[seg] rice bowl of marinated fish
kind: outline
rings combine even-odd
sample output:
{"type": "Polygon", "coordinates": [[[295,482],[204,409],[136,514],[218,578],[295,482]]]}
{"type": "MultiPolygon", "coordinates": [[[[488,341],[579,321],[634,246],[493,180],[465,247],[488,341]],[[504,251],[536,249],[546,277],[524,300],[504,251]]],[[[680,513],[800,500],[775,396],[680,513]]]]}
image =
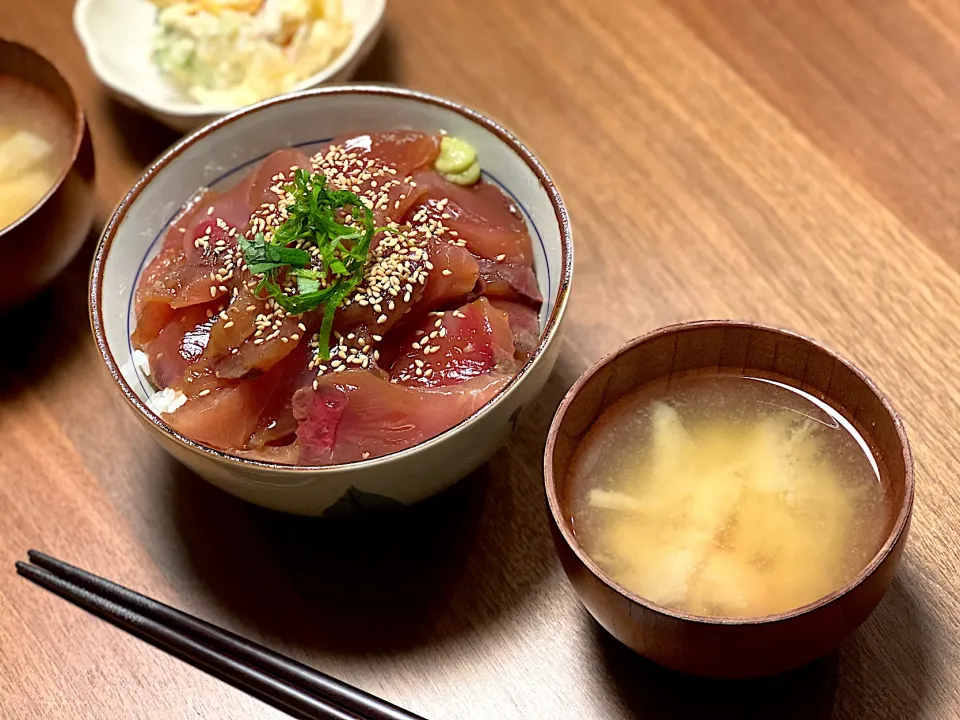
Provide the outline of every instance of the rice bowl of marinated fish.
{"type": "Polygon", "coordinates": [[[382,88],[332,88],[268,102],[234,114],[186,139],[151,167],[119,207],[98,247],[91,284],[91,321],[104,358],[125,397],[166,448],[206,478],[243,498],[286,511],[318,515],[344,497],[378,497],[407,505],[439,491],[480,465],[505,441],[519,411],[543,385],[557,354],[556,336],[569,288],[572,248],[566,211],[544,169],[516,139],[491,121],[456,104],[413,92],[382,88]]]}

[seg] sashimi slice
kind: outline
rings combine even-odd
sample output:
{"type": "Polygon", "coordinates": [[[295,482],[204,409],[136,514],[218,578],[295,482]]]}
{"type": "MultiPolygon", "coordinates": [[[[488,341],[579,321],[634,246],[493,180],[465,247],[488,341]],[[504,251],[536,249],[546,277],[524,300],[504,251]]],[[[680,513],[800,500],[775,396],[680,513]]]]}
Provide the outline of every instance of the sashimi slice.
{"type": "Polygon", "coordinates": [[[479,279],[476,290],[481,294],[491,297],[516,302],[525,302],[537,308],[543,302],[536,276],[530,266],[480,259],[478,263],[479,269],[479,279]]]}
{"type": "Polygon", "coordinates": [[[282,195],[276,189],[282,190],[284,185],[289,184],[293,179],[294,168],[303,169],[310,171],[310,158],[304,153],[296,149],[286,148],[275,152],[266,157],[246,181],[240,184],[246,184],[247,192],[247,201],[251,212],[255,211],[263,205],[276,204],[282,195]]]}
{"type": "Polygon", "coordinates": [[[309,387],[315,378],[316,372],[308,367],[315,351],[306,343],[301,343],[293,351],[269,372],[278,374],[279,380],[263,409],[256,428],[249,438],[247,445],[252,448],[279,443],[285,440],[293,441],[298,421],[293,417],[292,398],[296,391],[304,387],[309,387]]]}
{"type": "Polygon", "coordinates": [[[197,264],[218,265],[221,261],[214,249],[218,241],[233,248],[238,242],[235,236],[230,236],[229,232],[242,233],[248,222],[252,210],[248,197],[248,186],[245,180],[240,182],[223,194],[210,193],[202,198],[195,206],[195,211],[183,226],[183,245],[186,258],[189,262],[197,264]],[[204,243],[198,246],[198,239],[205,239],[204,243]]]}
{"type": "Polygon", "coordinates": [[[187,368],[200,359],[208,342],[211,322],[202,306],[194,306],[176,313],[172,321],[165,325],[156,337],[142,348],[147,355],[153,382],[160,388],[172,387],[178,389],[182,387],[187,368]]]}
{"type": "Polygon", "coordinates": [[[299,328],[301,318],[287,315],[282,321],[279,327],[258,338],[250,338],[241,345],[238,352],[225,356],[216,366],[217,375],[222,378],[237,379],[245,376],[254,371],[267,371],[293,351],[304,338],[304,332],[299,328]]]}
{"type": "Polygon", "coordinates": [[[539,342],[540,332],[539,313],[527,305],[501,300],[491,300],[492,305],[508,315],[510,327],[514,337],[515,357],[522,363],[526,362],[533,354],[539,342]]]}
{"type": "Polygon", "coordinates": [[[410,217],[422,209],[428,218],[442,223],[456,233],[470,251],[478,257],[529,266],[533,258],[531,241],[526,224],[514,205],[499,188],[485,181],[469,187],[461,187],[448,182],[434,171],[416,173],[414,180],[427,198],[411,208],[410,217]],[[444,198],[448,199],[448,203],[440,204],[444,198]]]}
{"type": "MultiPolygon", "coordinates": [[[[215,385],[208,385],[202,392],[191,394],[196,389],[191,386],[187,393],[190,397],[182,407],[165,417],[172,427],[188,437],[224,450],[235,450],[243,448],[251,434],[255,431],[265,408],[273,397],[283,378],[280,372],[270,372],[238,382],[227,381],[217,378],[215,385]]],[[[203,377],[208,380],[213,377],[208,374],[203,377]]]]}
{"type": "Polygon", "coordinates": [[[153,339],[173,314],[161,307],[178,308],[207,303],[228,293],[231,285],[216,279],[216,273],[225,261],[216,250],[218,241],[225,247],[234,247],[237,241],[224,227],[245,227],[249,214],[244,187],[239,187],[219,196],[209,193],[181,215],[169,231],[161,251],[149,264],[138,284],[135,299],[135,310],[138,317],[137,342],[144,343],[153,339]]]}
{"type": "Polygon", "coordinates": [[[217,198],[217,193],[208,189],[201,189],[183,207],[170,225],[164,238],[162,249],[174,247],[182,247],[187,228],[192,226],[196,218],[209,206],[203,204],[204,200],[208,201],[217,198]]]}
{"type": "Polygon", "coordinates": [[[237,294],[226,309],[217,315],[211,328],[209,341],[206,348],[205,355],[210,358],[218,358],[241,346],[246,339],[253,335],[256,329],[256,317],[265,312],[265,303],[252,292],[246,283],[240,283],[237,294]]]}
{"type": "Polygon", "coordinates": [[[333,178],[336,187],[356,193],[372,211],[377,225],[384,225],[393,220],[401,220],[411,205],[418,201],[422,193],[409,178],[410,173],[422,167],[430,166],[439,153],[439,140],[437,136],[414,131],[392,131],[383,133],[351,135],[341,138],[313,157],[313,169],[333,178]]]}
{"type": "Polygon", "coordinates": [[[386,334],[421,297],[430,274],[439,270],[428,268],[429,252],[419,245],[417,239],[405,234],[382,240],[372,254],[366,269],[363,283],[338,311],[335,326],[342,334],[362,327],[379,336],[386,334]]]}
{"type": "Polygon", "coordinates": [[[140,281],[135,301],[139,314],[146,312],[148,304],[155,303],[166,305],[172,308],[182,308],[209,302],[228,293],[230,289],[211,278],[215,271],[213,266],[191,264],[185,259],[182,248],[172,248],[163,251],[155,258],[140,281]]]}
{"type": "Polygon", "coordinates": [[[391,165],[401,178],[418,170],[431,167],[440,153],[440,140],[439,135],[410,130],[394,130],[376,133],[366,133],[342,137],[335,141],[334,145],[341,145],[347,154],[354,154],[361,158],[365,157],[391,165]]]}
{"type": "Polygon", "coordinates": [[[421,327],[415,330],[401,343],[399,355],[390,368],[391,378],[402,385],[436,387],[460,383],[474,377],[490,373],[494,370],[505,373],[513,372],[514,343],[507,313],[493,307],[485,297],[479,299],[454,311],[430,313],[421,327]]]}
{"type": "Polygon", "coordinates": [[[144,302],[138,312],[136,328],[130,337],[135,348],[142,350],[147,344],[155,339],[159,334],[171,321],[177,313],[165,302],[144,302]]]}
{"type": "Polygon", "coordinates": [[[192,398],[174,412],[163,417],[177,431],[193,440],[224,450],[241,449],[257,423],[263,401],[253,383],[242,383],[237,385],[218,387],[204,395],[192,398]]]}
{"type": "Polygon", "coordinates": [[[452,245],[441,239],[432,239],[428,245],[429,258],[433,268],[429,276],[423,295],[417,305],[418,310],[427,311],[444,308],[451,303],[463,298],[473,290],[479,277],[479,266],[476,258],[463,247],[452,245]]]}
{"type": "Polygon", "coordinates": [[[392,383],[369,372],[352,370],[320,377],[317,390],[300,390],[294,398],[294,413],[299,423],[297,432],[301,464],[326,465],[357,461],[385,455],[413,446],[445,431],[470,416],[495,396],[508,380],[508,376],[496,374],[477,377],[455,386],[432,389],[411,388],[392,383]]]}

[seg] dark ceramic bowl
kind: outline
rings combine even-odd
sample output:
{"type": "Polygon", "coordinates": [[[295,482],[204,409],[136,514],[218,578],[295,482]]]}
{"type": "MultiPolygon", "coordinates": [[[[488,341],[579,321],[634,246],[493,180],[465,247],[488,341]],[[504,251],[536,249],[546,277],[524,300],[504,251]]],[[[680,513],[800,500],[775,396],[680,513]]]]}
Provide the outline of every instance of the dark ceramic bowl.
{"type": "Polygon", "coordinates": [[[12,224],[0,229],[0,245],[6,266],[18,268],[16,273],[7,273],[0,287],[0,311],[32,297],[49,284],[75,256],[88,235],[93,216],[94,178],[94,157],[91,139],[82,110],[70,86],[50,62],[33,50],[19,43],[0,39],[0,75],[14,76],[40,88],[52,96],[72,120],[69,131],[73,134],[70,155],[60,175],[50,189],[33,208],[12,224]]]}
{"type": "Polygon", "coordinates": [[[630,342],[594,366],[568,392],[553,421],[545,453],[544,474],[554,542],[566,574],[586,608],[606,630],[635,651],[659,664],[684,672],[715,677],[749,677],[773,674],[803,665],[833,650],[868,618],[892,582],[908,532],[914,493],[912,457],[903,425],[888,401],[864,374],[826,348],[806,338],[779,329],[729,321],[701,321],[664,328],[630,342]],[[866,440],[878,464],[890,507],[885,543],[858,576],[836,592],[788,612],[753,618],[722,618],[691,615],[652,603],[615,582],[588,556],[578,542],[571,523],[568,469],[576,448],[599,415],[620,398],[648,382],[703,369],[732,369],[781,381],[807,391],[841,412],[866,440]]]}

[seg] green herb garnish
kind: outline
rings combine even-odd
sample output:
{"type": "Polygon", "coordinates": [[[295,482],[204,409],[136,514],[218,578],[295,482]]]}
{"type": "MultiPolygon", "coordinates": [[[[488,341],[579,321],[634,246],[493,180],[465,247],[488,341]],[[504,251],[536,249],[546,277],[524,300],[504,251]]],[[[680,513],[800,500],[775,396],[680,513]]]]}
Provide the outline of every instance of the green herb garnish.
{"type": "Polygon", "coordinates": [[[259,233],[251,240],[241,237],[240,246],[250,273],[262,276],[257,288],[258,293],[264,292],[288,313],[298,315],[323,307],[323,318],[319,334],[319,354],[324,360],[330,357],[329,339],[336,310],[361,282],[371,242],[375,233],[383,228],[375,228],[372,212],[355,193],[328,188],[326,177],[320,173],[311,174],[302,168],[294,172],[293,182],[285,187],[295,200],[286,207],[287,219],[274,229],[269,241],[263,233],[259,233]],[[345,208],[351,209],[356,226],[339,223],[336,212],[345,208]]]}

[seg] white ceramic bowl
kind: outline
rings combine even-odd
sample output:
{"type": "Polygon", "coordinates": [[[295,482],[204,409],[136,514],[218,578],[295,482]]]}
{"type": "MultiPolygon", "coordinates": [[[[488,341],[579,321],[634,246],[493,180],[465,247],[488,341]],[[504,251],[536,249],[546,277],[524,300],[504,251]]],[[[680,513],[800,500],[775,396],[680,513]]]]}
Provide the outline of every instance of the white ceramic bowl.
{"type": "Polygon", "coordinates": [[[567,302],[573,263],[572,233],[564,203],[542,166],[518,139],[491,120],[454,102],[403,89],[358,86],[323,88],[280,97],[237,111],[182,140],[151,166],[119,205],[99,242],[93,265],[90,294],[92,328],[103,358],[121,393],[154,437],[179,460],[216,485],[251,502],[289,512],[312,515],[355,510],[368,504],[411,504],[443,490],[481,465],[505,442],[520,411],[539,392],[549,376],[559,350],[558,332],[567,302]],[[139,274],[160,246],[162,236],[183,202],[199,187],[223,188],[242,177],[257,161],[278,148],[293,146],[308,149],[339,135],[360,130],[378,131],[397,128],[446,131],[469,140],[478,150],[485,177],[510,195],[526,217],[533,240],[535,268],[545,300],[541,315],[542,335],[534,356],[500,394],[467,420],[423,444],[385,457],[331,467],[296,467],[241,459],[207,447],[178,434],[147,406],[151,386],[133,368],[130,334],[135,327],[130,305],[139,274]]]}
{"type": "MultiPolygon", "coordinates": [[[[181,131],[189,131],[233,111],[233,107],[215,107],[198,103],[180,92],[163,79],[150,57],[156,8],[149,0],[76,0],[73,17],[75,30],[84,48],[93,71],[104,84],[121,102],[151,115],[169,126],[181,131]]],[[[325,83],[343,82],[351,78],[376,43],[382,26],[387,0],[344,0],[343,5],[345,15],[354,24],[354,34],[348,46],[330,65],[300,82],[293,90],[309,89],[325,83]]]]}

